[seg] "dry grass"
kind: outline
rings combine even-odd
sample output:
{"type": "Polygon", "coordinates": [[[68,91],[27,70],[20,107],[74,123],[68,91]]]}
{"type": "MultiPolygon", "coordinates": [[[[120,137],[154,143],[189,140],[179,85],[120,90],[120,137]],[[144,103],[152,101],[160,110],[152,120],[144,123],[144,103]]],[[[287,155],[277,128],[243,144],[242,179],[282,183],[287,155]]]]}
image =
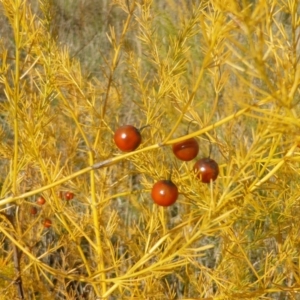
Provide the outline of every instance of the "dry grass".
{"type": "Polygon", "coordinates": [[[0,98],[0,164],[1,168],[0,235],[0,299],[148,299],[299,299],[299,198],[299,86],[300,80],[299,57],[299,6],[297,1],[217,1],[189,1],[179,0],[157,1],[117,1],[1,0],[0,76],[1,91],[0,98]],[[200,145],[200,157],[208,155],[211,143],[213,157],[220,165],[220,175],[217,181],[208,185],[200,183],[191,172],[193,162],[185,163],[176,160],[169,145],[188,137],[196,137],[200,145]],[[113,142],[113,132],[121,123],[138,126],[152,125],[142,131],[143,143],[137,151],[125,154],[119,152],[113,142]],[[174,207],[162,208],[154,205],[149,194],[154,181],[169,177],[172,169],[172,179],[179,189],[180,196],[174,207]],[[58,193],[71,191],[76,195],[72,201],[62,200],[58,193]],[[43,207],[34,203],[40,194],[47,200],[43,207]],[[52,227],[45,229],[43,224],[46,217],[52,220],[52,227]],[[35,205],[39,214],[31,215],[29,209],[35,205]]]}

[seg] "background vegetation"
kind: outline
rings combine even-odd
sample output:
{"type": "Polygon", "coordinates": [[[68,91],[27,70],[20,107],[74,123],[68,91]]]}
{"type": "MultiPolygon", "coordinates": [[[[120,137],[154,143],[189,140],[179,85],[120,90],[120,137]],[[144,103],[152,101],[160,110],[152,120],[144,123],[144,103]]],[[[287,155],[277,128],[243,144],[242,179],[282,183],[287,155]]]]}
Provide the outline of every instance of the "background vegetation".
{"type": "Polygon", "coordinates": [[[299,57],[299,4],[297,0],[216,0],[198,1],[176,0],[117,0],[113,1],[99,0],[1,0],[0,76],[0,116],[1,120],[0,167],[1,196],[0,209],[0,299],[300,299],[299,258],[300,235],[299,141],[299,86],[300,80],[299,57]],[[173,156],[170,145],[188,137],[196,137],[200,145],[199,158],[208,156],[211,142],[212,156],[220,165],[220,177],[210,185],[200,183],[191,172],[194,162],[181,162],[173,156]],[[152,125],[142,131],[143,143],[136,152],[121,154],[113,143],[113,131],[122,124],[131,124],[137,127],[152,125]],[[170,176],[179,189],[181,195],[173,207],[163,208],[153,204],[150,194],[153,183],[170,176]],[[68,191],[75,193],[73,201],[66,201],[59,195],[68,191]],[[35,201],[42,194],[47,203],[41,207],[35,201]],[[46,229],[43,224],[46,218],[52,220],[52,227],[46,229]],[[37,215],[30,214],[31,207],[38,207],[37,215]]]}

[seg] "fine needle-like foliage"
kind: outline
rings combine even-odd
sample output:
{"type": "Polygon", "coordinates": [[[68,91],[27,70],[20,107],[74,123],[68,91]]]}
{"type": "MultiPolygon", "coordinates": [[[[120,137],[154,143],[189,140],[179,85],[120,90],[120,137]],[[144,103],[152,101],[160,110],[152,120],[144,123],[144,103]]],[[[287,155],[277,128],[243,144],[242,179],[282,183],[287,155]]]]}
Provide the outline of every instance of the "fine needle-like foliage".
{"type": "Polygon", "coordinates": [[[300,71],[299,64],[300,42],[300,6],[297,0],[213,0],[201,1],[173,0],[117,0],[113,1],[79,0],[0,0],[0,188],[0,299],[299,299],[300,165],[299,137],[300,71]],[[210,156],[219,164],[220,174],[216,181],[204,184],[192,172],[195,161],[182,162],[173,155],[171,144],[195,137],[201,146],[197,159],[210,156]],[[134,152],[122,153],[113,142],[114,131],[126,123],[141,129],[142,143],[134,152]],[[154,183],[163,179],[171,179],[180,192],[177,202],[169,207],[160,207],[151,200],[151,190],[154,183]]]}

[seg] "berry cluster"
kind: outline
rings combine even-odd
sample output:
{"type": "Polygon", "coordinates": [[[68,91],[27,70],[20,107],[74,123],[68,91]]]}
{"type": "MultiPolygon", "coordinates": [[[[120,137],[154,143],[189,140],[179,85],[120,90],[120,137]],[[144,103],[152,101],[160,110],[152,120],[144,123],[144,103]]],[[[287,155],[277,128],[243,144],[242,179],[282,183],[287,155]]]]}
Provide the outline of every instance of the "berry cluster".
{"type": "MultiPolygon", "coordinates": [[[[142,137],[139,129],[131,125],[124,125],[117,129],[114,135],[114,140],[117,147],[124,152],[128,152],[136,150],[139,146],[142,140],[142,137]]],[[[161,206],[170,206],[176,202],[178,195],[178,187],[170,180],[160,180],[153,185],[151,195],[154,202],[161,206]]],[[[202,158],[194,164],[193,170],[197,178],[199,178],[202,183],[209,183],[217,179],[219,172],[218,164],[213,159],[209,158],[202,158]]],[[[195,138],[191,138],[186,140],[173,144],[172,149],[174,154],[179,160],[186,161],[191,161],[198,155],[199,149],[199,145],[195,138]]]]}
{"type": "MultiPolygon", "coordinates": [[[[60,191],[58,194],[58,197],[67,201],[69,201],[73,199],[74,197],[74,193],[70,191],[64,192],[60,191]]],[[[43,206],[46,202],[45,198],[43,196],[39,196],[36,200],[36,204],[39,206],[43,206]]],[[[46,228],[50,228],[52,226],[52,222],[50,219],[46,218],[43,222],[43,226],[46,228]]],[[[30,214],[34,216],[35,215],[38,213],[38,210],[36,206],[32,206],[30,209],[30,214]]]]}

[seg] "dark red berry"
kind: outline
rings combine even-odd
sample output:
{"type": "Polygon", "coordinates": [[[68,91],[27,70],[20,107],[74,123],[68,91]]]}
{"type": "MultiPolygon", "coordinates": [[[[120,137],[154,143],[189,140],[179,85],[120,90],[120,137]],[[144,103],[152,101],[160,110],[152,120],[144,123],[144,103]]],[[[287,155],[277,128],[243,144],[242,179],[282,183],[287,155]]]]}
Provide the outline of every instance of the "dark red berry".
{"type": "Polygon", "coordinates": [[[153,201],[157,204],[161,206],[169,206],[175,203],[178,197],[178,189],[176,185],[170,180],[162,180],[157,182],[153,185],[151,194],[153,201]]]}
{"type": "Polygon", "coordinates": [[[43,224],[45,228],[50,228],[52,225],[52,221],[49,219],[45,219],[43,224]]]}
{"type": "Polygon", "coordinates": [[[189,161],[193,159],[197,156],[199,151],[199,147],[198,143],[195,138],[191,138],[174,144],[173,143],[172,149],[175,156],[179,159],[185,161],[189,161]]]}
{"type": "Polygon", "coordinates": [[[44,205],[46,201],[44,198],[45,197],[39,196],[36,201],[36,203],[40,205],[44,205]]]}
{"type": "Polygon", "coordinates": [[[72,200],[74,197],[74,193],[69,191],[64,194],[65,200],[72,200]]]}
{"type": "Polygon", "coordinates": [[[211,180],[214,181],[217,179],[219,172],[219,168],[217,163],[213,159],[207,158],[202,158],[196,162],[193,169],[196,174],[197,177],[204,183],[210,183],[211,180]]]}
{"type": "Polygon", "coordinates": [[[35,215],[37,214],[37,208],[33,206],[33,207],[30,208],[30,214],[35,215]]]}
{"type": "Polygon", "coordinates": [[[138,129],[131,125],[126,125],[119,127],[116,131],[114,135],[114,140],[116,145],[121,151],[126,152],[130,152],[135,150],[140,144],[142,139],[141,136],[140,132],[138,129]]]}

